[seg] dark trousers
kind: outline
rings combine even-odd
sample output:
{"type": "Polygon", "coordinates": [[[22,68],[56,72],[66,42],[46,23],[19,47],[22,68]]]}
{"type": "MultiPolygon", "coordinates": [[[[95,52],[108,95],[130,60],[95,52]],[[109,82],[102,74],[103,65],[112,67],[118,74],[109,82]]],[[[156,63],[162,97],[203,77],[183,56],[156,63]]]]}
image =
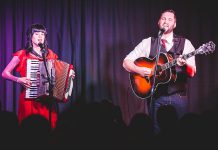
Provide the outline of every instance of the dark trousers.
{"type": "Polygon", "coordinates": [[[168,95],[161,96],[157,98],[153,98],[150,103],[149,112],[154,124],[154,129],[155,133],[159,133],[159,128],[156,117],[157,113],[157,109],[158,110],[160,106],[165,105],[170,105],[174,106],[177,112],[178,119],[182,117],[186,112],[187,114],[188,108],[188,97],[185,95],[181,93],[174,93],[176,94],[168,95]]]}

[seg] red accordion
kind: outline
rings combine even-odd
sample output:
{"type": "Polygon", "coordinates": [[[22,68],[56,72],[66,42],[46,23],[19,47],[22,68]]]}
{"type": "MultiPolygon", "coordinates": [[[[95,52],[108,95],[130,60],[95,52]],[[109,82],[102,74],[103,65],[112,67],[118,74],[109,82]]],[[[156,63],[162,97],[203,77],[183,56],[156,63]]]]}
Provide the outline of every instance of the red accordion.
{"type": "Polygon", "coordinates": [[[52,96],[56,101],[61,102],[67,102],[70,98],[72,96],[73,84],[73,79],[74,73],[75,75],[74,69],[72,64],[69,64],[63,61],[57,60],[46,60],[47,71],[46,72],[45,66],[43,62],[35,59],[27,59],[27,72],[26,77],[30,79],[32,83],[30,88],[26,89],[25,99],[37,99],[41,97],[44,97],[49,96],[49,85],[47,73],[48,70],[49,77],[52,85],[52,96]]]}

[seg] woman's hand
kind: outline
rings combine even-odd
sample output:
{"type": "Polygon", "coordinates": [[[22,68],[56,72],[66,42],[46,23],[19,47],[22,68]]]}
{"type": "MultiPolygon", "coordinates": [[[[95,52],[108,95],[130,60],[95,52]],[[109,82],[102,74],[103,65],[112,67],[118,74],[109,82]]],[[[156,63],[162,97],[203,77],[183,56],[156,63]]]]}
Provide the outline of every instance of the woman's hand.
{"type": "Polygon", "coordinates": [[[17,79],[17,82],[24,86],[26,88],[30,88],[32,83],[31,83],[30,79],[29,79],[25,77],[21,77],[17,79]]]}

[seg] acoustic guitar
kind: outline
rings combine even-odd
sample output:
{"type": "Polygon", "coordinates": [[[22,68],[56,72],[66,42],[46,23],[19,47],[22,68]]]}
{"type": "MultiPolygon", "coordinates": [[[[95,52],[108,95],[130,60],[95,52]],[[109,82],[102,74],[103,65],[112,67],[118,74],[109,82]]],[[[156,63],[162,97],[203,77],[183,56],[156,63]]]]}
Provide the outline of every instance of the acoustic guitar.
{"type": "MultiPolygon", "coordinates": [[[[147,58],[145,57],[141,57],[137,59],[134,61],[135,65],[139,66],[140,67],[146,67],[152,69],[151,74],[144,76],[144,77],[136,73],[129,73],[129,75],[131,87],[135,95],[140,98],[145,99],[150,97],[152,93],[151,92],[151,91],[154,85],[154,93],[159,85],[168,83],[170,81],[175,81],[176,79],[176,73],[174,69],[171,68],[177,64],[177,59],[173,59],[173,58],[170,54],[160,53],[159,59],[157,65],[157,70],[155,78],[155,83],[153,83],[154,81],[154,72],[156,57],[152,59],[147,58]]],[[[197,54],[208,54],[214,51],[215,49],[215,44],[211,41],[207,42],[209,43],[204,44],[194,51],[187,54],[182,55],[182,59],[187,59],[197,54]]]]}

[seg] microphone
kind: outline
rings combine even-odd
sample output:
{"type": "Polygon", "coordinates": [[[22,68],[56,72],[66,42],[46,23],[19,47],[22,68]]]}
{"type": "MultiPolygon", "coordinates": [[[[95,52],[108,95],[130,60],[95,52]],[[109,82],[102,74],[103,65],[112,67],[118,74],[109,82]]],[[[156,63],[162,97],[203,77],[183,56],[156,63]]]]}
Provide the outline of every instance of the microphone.
{"type": "Polygon", "coordinates": [[[160,36],[164,35],[162,34],[165,33],[166,29],[165,28],[161,28],[159,31],[158,35],[160,36]]]}
{"type": "Polygon", "coordinates": [[[42,50],[44,48],[44,44],[40,43],[38,43],[38,45],[42,50]]]}
{"type": "Polygon", "coordinates": [[[38,45],[41,49],[41,50],[44,54],[45,50],[45,45],[41,43],[38,43],[38,45]]]}

